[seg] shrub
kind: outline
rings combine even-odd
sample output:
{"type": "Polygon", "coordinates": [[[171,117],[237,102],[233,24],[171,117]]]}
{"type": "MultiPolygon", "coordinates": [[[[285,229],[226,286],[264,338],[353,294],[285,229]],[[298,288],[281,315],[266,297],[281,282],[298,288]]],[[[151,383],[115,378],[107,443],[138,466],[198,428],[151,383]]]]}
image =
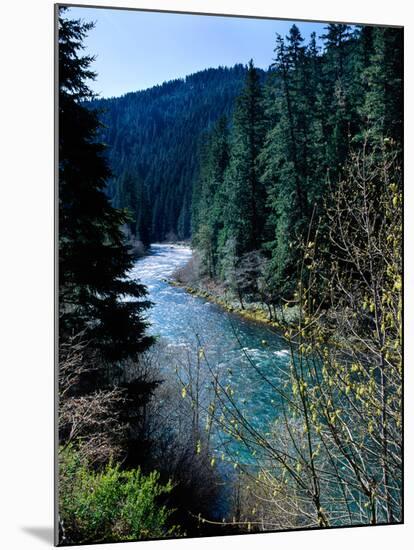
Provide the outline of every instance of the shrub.
{"type": "Polygon", "coordinates": [[[119,464],[109,464],[100,471],[92,470],[72,446],[60,452],[59,503],[61,538],[61,544],[127,541],[175,536],[179,534],[178,528],[169,526],[169,518],[172,512],[159,503],[159,497],[170,493],[173,487],[171,481],[164,485],[159,484],[159,475],[156,471],[146,476],[139,469],[129,470],[121,470],[119,464]]]}
{"type": "Polygon", "coordinates": [[[194,251],[192,256],[186,264],[176,269],[173,274],[173,278],[178,282],[182,284],[194,284],[199,282],[201,273],[200,274],[201,264],[200,257],[198,253],[194,251]]]}

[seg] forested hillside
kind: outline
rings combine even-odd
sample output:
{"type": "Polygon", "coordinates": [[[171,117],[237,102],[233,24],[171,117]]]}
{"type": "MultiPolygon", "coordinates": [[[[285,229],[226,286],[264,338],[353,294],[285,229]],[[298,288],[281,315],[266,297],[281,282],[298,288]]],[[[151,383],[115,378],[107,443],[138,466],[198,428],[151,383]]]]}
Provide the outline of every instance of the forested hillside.
{"type": "MultiPolygon", "coordinates": [[[[251,500],[261,508],[261,517],[271,525],[307,526],[309,520],[319,527],[359,523],[390,523],[401,520],[402,500],[401,444],[402,324],[402,66],[403,29],[365,26],[357,29],[343,24],[328,24],[322,37],[323,47],[319,50],[315,35],[306,45],[297,26],[293,25],[287,37],[276,37],[274,62],[263,85],[255,68],[250,64],[242,93],[237,97],[232,126],[220,119],[203,142],[199,177],[194,186],[192,240],[199,262],[180,279],[198,289],[199,293],[247,316],[246,309],[282,330],[291,353],[284,380],[288,396],[264,376],[255,396],[258,400],[267,386],[275,394],[274,431],[264,437],[252,432],[250,418],[235,405],[225,424],[234,438],[259,455],[258,496],[251,500]],[[293,416],[280,420],[281,409],[293,416]]],[[[248,476],[242,501],[252,498],[248,476]]],[[[236,390],[227,389],[227,402],[234,403],[236,390]]],[[[245,516],[248,526],[256,518],[248,509],[245,516]]],[[[258,360],[253,369],[261,369],[258,360]]]]}
{"type": "Polygon", "coordinates": [[[190,237],[190,227],[192,187],[198,168],[197,153],[200,135],[206,131],[223,115],[231,116],[235,99],[242,89],[246,71],[244,65],[237,65],[231,68],[208,69],[146,90],[127,94],[122,97],[93,101],[92,106],[102,109],[101,119],[104,125],[101,138],[108,147],[108,157],[114,176],[108,183],[107,191],[115,207],[128,208],[133,216],[129,227],[133,236],[146,243],[177,237],[181,239],[190,237]]]}
{"type": "Polygon", "coordinates": [[[310,528],[400,523],[403,517],[402,380],[402,277],[403,29],[327,23],[323,36],[304,41],[296,24],[268,47],[275,60],[267,72],[249,64],[208,70],[117,98],[97,100],[86,83],[97,76],[92,69],[93,55],[82,55],[83,43],[94,24],[66,18],[67,7],[59,7],[59,266],[58,487],[59,509],[58,542],[63,545],[310,528]],[[130,242],[155,243],[145,257],[134,260],[130,242]],[[172,245],[169,241],[191,237],[191,242],[172,245]],[[207,307],[210,300],[223,307],[207,307]]]}
{"type": "MultiPolygon", "coordinates": [[[[223,282],[234,294],[260,300],[270,308],[284,299],[291,299],[296,286],[302,257],[301,243],[309,237],[314,242],[317,229],[319,249],[328,257],[334,252],[328,242],[329,225],[325,217],[339,182],[345,177],[350,155],[361,151],[374,162],[381,162],[389,147],[401,152],[402,134],[402,31],[397,29],[366,26],[358,29],[342,24],[329,24],[319,47],[315,34],[306,45],[298,27],[293,25],[287,38],[277,36],[274,61],[263,84],[256,70],[250,63],[244,89],[237,99],[232,125],[220,120],[203,142],[199,175],[195,183],[193,198],[193,244],[200,253],[203,275],[223,282]]],[[[376,200],[380,201],[382,190],[379,185],[376,200]]],[[[347,192],[353,194],[356,190],[350,186],[347,192]]]]}

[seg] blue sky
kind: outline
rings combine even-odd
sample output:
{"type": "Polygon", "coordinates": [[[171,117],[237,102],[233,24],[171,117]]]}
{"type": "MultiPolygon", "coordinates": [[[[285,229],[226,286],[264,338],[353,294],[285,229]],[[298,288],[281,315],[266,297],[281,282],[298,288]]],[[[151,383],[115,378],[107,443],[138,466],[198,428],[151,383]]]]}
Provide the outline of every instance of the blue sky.
{"type": "MultiPolygon", "coordinates": [[[[128,92],[144,89],[171,79],[182,77],[208,67],[231,66],[237,63],[246,64],[252,57],[256,66],[266,69],[272,62],[276,32],[286,36],[294,21],[287,21],[162,13],[153,13],[134,11],[73,7],[67,12],[66,17],[95,21],[96,25],[85,42],[86,52],[97,56],[92,68],[99,74],[96,80],[90,87],[102,97],[118,96],[128,92]]],[[[324,23],[297,22],[305,41],[309,39],[311,32],[315,31],[318,35],[323,34],[324,23]]]]}

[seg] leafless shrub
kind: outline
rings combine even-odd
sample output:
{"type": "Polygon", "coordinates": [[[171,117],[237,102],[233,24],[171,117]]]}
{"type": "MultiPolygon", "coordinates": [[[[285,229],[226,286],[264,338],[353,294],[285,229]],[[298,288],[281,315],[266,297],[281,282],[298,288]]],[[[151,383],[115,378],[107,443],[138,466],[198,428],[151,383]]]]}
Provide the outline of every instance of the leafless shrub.
{"type": "Polygon", "coordinates": [[[189,261],[183,266],[175,270],[173,274],[173,278],[177,281],[182,284],[194,284],[199,280],[200,276],[200,258],[198,252],[194,251],[189,261]]]}
{"type": "Polygon", "coordinates": [[[123,442],[126,435],[126,427],[120,420],[120,407],[125,401],[124,391],[119,389],[97,391],[92,394],[80,397],[70,397],[62,401],[59,413],[59,422],[60,432],[66,434],[64,447],[74,442],[78,445],[83,456],[87,456],[90,463],[105,463],[110,459],[121,458],[123,450],[123,442]]]}
{"type": "Polygon", "coordinates": [[[126,244],[130,255],[135,259],[139,258],[145,255],[146,250],[144,245],[141,240],[134,235],[131,231],[130,227],[128,225],[124,225],[121,229],[124,235],[126,244]]]}
{"type": "Polygon", "coordinates": [[[144,244],[139,240],[135,239],[130,242],[129,247],[129,252],[133,257],[135,259],[142,257],[145,253],[145,248],[144,244]]]}
{"type": "Polygon", "coordinates": [[[59,379],[59,400],[58,423],[61,448],[65,448],[69,445],[76,443],[84,456],[92,463],[103,463],[112,458],[119,458],[122,454],[123,444],[126,434],[127,426],[121,422],[121,409],[125,402],[125,391],[118,387],[97,390],[83,395],[79,395],[79,387],[83,376],[99,371],[102,367],[99,363],[98,355],[89,351],[88,342],[84,340],[84,334],[79,334],[60,344],[59,379]]]}
{"type": "Polygon", "coordinates": [[[151,465],[178,483],[174,493],[179,493],[183,504],[182,508],[189,513],[203,514],[211,510],[212,502],[219,497],[219,475],[212,462],[211,437],[212,424],[207,422],[205,411],[209,404],[208,395],[211,386],[208,372],[202,369],[203,352],[197,344],[172,347],[161,341],[145,354],[145,361],[157,364],[162,382],[157,388],[152,399],[148,404],[146,434],[151,443],[151,465]]]}
{"type": "MultiPolygon", "coordinates": [[[[327,259],[318,247],[318,235],[306,238],[300,279],[293,300],[299,311],[298,318],[290,323],[282,323],[285,338],[291,349],[289,368],[283,373],[285,383],[271,387],[278,399],[278,412],[271,433],[255,428],[239,408],[231,389],[219,385],[219,398],[225,413],[222,422],[228,433],[256,457],[253,468],[243,470],[254,478],[255,487],[251,497],[254,503],[260,503],[262,527],[280,528],[388,523],[400,522],[402,510],[402,420],[401,416],[402,370],[401,324],[402,294],[402,221],[400,168],[393,150],[373,150],[365,147],[349,159],[345,180],[336,187],[327,213],[330,223],[330,254],[327,259]]],[[[253,521],[251,514],[239,514],[237,520],[245,524],[253,521]]],[[[259,367],[251,360],[251,367],[259,371],[259,367]]]]}
{"type": "Polygon", "coordinates": [[[166,242],[172,243],[176,243],[178,240],[178,238],[176,234],[173,230],[169,230],[171,231],[168,231],[165,237],[166,242]]]}

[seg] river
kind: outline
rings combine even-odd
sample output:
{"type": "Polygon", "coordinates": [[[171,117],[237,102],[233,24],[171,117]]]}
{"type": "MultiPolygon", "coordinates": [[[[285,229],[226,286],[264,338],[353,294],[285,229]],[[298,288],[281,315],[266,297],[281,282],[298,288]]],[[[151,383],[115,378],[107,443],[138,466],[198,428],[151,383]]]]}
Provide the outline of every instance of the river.
{"type": "MultiPolygon", "coordinates": [[[[276,333],[265,325],[246,320],[235,314],[230,313],[204,299],[190,294],[183,289],[167,283],[175,269],[185,264],[191,257],[190,247],[164,244],[152,244],[149,255],[137,260],[132,272],[132,276],[140,279],[147,287],[150,299],[154,304],[148,313],[151,334],[161,337],[171,348],[198,349],[202,348],[211,370],[219,373],[223,385],[229,384],[234,392],[234,399],[255,427],[265,433],[269,428],[272,421],[277,415],[277,394],[271,386],[280,383],[280,373],[288,367],[290,354],[285,341],[276,333]]],[[[235,452],[239,455],[241,451],[239,447],[235,452]]]]}

